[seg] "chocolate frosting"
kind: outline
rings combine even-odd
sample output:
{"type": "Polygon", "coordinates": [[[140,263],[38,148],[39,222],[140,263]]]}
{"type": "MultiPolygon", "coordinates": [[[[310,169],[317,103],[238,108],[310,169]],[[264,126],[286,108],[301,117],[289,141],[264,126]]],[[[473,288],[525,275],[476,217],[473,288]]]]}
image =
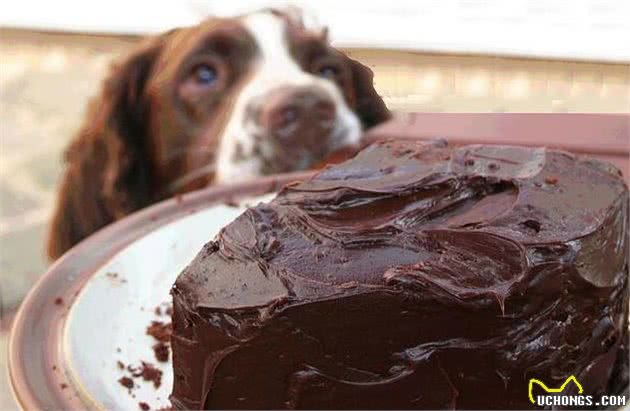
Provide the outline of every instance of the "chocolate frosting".
{"type": "Polygon", "coordinates": [[[171,400],[176,409],[270,409],[293,408],[346,409],[515,409],[536,408],[528,399],[529,378],[537,378],[550,387],[560,386],[568,376],[575,375],[588,395],[617,393],[628,384],[628,191],[618,171],[607,164],[548,149],[480,145],[449,148],[446,144],[403,141],[375,143],[347,162],[326,169],[308,181],[285,187],[272,202],[250,208],[207,244],[177,280],[172,290],[174,305],[172,341],[175,379],[171,400]]]}

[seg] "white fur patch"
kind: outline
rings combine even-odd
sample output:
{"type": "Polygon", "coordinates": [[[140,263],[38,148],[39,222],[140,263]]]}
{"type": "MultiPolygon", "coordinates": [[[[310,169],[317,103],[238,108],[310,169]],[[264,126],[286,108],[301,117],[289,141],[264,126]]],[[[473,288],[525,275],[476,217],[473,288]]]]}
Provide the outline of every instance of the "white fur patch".
{"type": "MultiPolygon", "coordinates": [[[[285,37],[286,22],[281,18],[269,12],[259,12],[242,17],[243,25],[254,38],[258,48],[258,56],[253,65],[253,73],[248,83],[242,89],[234,104],[233,111],[220,139],[220,144],[216,161],[216,181],[220,183],[231,183],[248,179],[261,175],[263,163],[254,153],[257,125],[248,120],[246,113],[249,103],[264,98],[271,90],[286,86],[315,86],[325,91],[336,106],[337,117],[332,135],[339,135],[340,139],[336,144],[339,148],[358,143],[360,139],[361,126],[357,117],[348,107],[341,92],[333,82],[304,71],[291,56],[285,37]],[[242,160],[235,160],[238,145],[241,151],[239,156],[242,160]]],[[[262,145],[261,150],[269,149],[262,145]]]]}

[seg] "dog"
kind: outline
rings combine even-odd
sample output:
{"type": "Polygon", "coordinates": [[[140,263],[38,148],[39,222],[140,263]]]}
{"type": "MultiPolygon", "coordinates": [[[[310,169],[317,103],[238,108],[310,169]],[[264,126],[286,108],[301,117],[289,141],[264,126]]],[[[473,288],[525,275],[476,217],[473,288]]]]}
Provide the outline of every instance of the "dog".
{"type": "Polygon", "coordinates": [[[112,70],[104,82],[99,96],[91,102],[84,124],[64,155],[66,166],[49,232],[47,251],[50,260],[56,259],[75,244],[100,228],[137,210],[168,197],[214,184],[232,183],[268,174],[308,169],[338,150],[359,144],[362,131],[388,119],[391,114],[374,88],[372,71],[329,45],[326,28],[306,24],[298,12],[268,9],[232,18],[210,18],[195,26],[176,29],[148,39],[112,70]]]}

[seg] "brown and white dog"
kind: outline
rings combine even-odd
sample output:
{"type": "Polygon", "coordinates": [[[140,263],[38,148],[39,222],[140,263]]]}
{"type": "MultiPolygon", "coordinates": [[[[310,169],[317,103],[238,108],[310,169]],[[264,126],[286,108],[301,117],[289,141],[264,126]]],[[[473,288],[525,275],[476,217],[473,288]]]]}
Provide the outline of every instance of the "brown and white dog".
{"type": "Polygon", "coordinates": [[[388,119],[389,112],[373,88],[372,71],[329,46],[325,29],[305,26],[295,12],[265,10],[235,18],[211,18],[193,27],[178,29],[150,39],[116,67],[105,81],[100,95],[92,102],[84,125],[66,153],[66,167],[48,240],[48,255],[53,259],[96,230],[132,212],[169,196],[216,183],[231,183],[267,174],[308,169],[339,149],[359,144],[362,130],[388,119]]]}

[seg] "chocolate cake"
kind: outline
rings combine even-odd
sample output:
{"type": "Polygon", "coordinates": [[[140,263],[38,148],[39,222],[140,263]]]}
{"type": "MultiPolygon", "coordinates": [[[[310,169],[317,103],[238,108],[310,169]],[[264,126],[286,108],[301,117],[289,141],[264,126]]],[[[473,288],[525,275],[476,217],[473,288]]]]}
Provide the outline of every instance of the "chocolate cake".
{"type": "Polygon", "coordinates": [[[449,147],[442,143],[386,142],[368,147],[351,160],[324,170],[308,181],[285,187],[273,201],[250,208],[207,244],[178,278],[172,290],[174,306],[172,343],[174,367],[173,407],[180,409],[272,409],[295,408],[344,409],[516,409],[537,408],[528,398],[528,382],[532,377],[556,388],[573,374],[589,396],[622,392],[628,383],[628,191],[618,171],[607,164],[548,149],[492,146],[449,147]]]}

